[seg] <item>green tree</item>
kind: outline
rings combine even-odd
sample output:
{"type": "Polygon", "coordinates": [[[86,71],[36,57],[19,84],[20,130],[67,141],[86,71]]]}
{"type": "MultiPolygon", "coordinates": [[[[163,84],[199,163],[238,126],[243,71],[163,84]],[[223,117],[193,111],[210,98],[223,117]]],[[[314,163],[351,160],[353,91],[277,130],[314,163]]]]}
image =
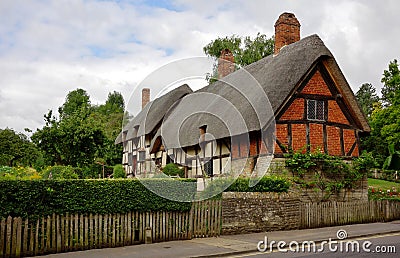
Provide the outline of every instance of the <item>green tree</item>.
{"type": "Polygon", "coordinates": [[[386,106],[390,106],[396,100],[396,96],[400,95],[400,75],[399,66],[396,59],[392,60],[389,64],[388,70],[384,70],[383,75],[381,81],[384,85],[381,92],[382,94],[382,99],[385,105],[386,106]]]}
{"type": "MultiPolygon", "coordinates": [[[[257,61],[273,53],[274,45],[274,41],[273,37],[269,38],[268,39],[266,35],[258,33],[256,37],[253,40],[249,35],[243,38],[236,35],[233,35],[229,37],[219,38],[219,37],[203,47],[203,50],[206,55],[215,59],[216,60],[220,57],[221,51],[225,49],[229,49],[233,54],[235,60],[235,64],[239,67],[245,66],[257,61]]],[[[217,63],[215,63],[213,69],[212,75],[207,76],[208,81],[214,81],[217,76],[217,63]]]]}
{"type": "MultiPolygon", "coordinates": [[[[90,103],[90,97],[84,90],[78,89],[68,93],[65,102],[59,109],[59,118],[56,118],[50,110],[44,117],[46,124],[43,128],[39,129],[33,134],[32,139],[44,153],[45,164],[50,165],[62,165],[82,168],[85,172],[85,177],[90,174],[86,173],[88,169],[96,167],[95,160],[100,159],[104,159],[106,164],[113,165],[120,163],[121,161],[122,146],[113,144],[115,139],[121,130],[124,108],[124,101],[122,95],[117,92],[109,93],[108,98],[105,104],[98,106],[92,106],[90,103]]],[[[98,175],[102,171],[95,171],[92,175],[98,175]]]]}
{"type": "Polygon", "coordinates": [[[379,102],[379,98],[377,94],[376,95],[376,90],[371,83],[364,83],[357,92],[356,95],[357,100],[361,107],[364,113],[367,116],[368,120],[371,116],[372,112],[374,108],[374,103],[375,103],[379,102]]]}
{"type": "Polygon", "coordinates": [[[397,62],[396,60],[389,63],[389,69],[384,71],[382,81],[385,85],[382,89],[382,94],[385,105],[381,105],[379,102],[374,104],[374,108],[370,120],[371,132],[370,136],[363,140],[363,147],[367,150],[372,152],[381,166],[382,166],[386,158],[391,155],[389,152],[388,146],[394,146],[394,149],[390,150],[394,153],[400,150],[400,95],[399,72],[397,62]]]}
{"type": "Polygon", "coordinates": [[[60,119],[63,119],[74,114],[76,112],[80,110],[84,111],[89,109],[90,107],[90,98],[88,94],[85,90],[81,89],[75,89],[77,90],[70,91],[68,94],[64,103],[59,109],[60,119]]]}
{"type": "Polygon", "coordinates": [[[36,162],[41,156],[41,154],[38,149],[28,138],[25,134],[21,133],[16,133],[14,130],[7,128],[3,129],[0,129],[0,165],[6,165],[11,167],[20,165],[23,166],[33,166],[36,162]]]}
{"type": "Polygon", "coordinates": [[[122,94],[118,92],[114,91],[115,92],[109,93],[106,101],[104,105],[100,105],[98,108],[98,112],[102,113],[104,115],[108,115],[118,113],[123,113],[125,108],[125,103],[122,94]]]}

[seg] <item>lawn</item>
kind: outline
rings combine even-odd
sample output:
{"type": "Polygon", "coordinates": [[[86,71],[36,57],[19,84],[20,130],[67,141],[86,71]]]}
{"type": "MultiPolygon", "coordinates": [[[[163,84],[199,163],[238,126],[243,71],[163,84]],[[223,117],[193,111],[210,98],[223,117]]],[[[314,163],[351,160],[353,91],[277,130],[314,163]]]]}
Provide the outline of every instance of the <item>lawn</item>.
{"type": "Polygon", "coordinates": [[[368,184],[369,188],[379,189],[382,190],[386,191],[387,190],[391,190],[396,189],[398,193],[399,191],[400,193],[400,183],[398,183],[382,180],[378,179],[368,178],[368,184]]]}

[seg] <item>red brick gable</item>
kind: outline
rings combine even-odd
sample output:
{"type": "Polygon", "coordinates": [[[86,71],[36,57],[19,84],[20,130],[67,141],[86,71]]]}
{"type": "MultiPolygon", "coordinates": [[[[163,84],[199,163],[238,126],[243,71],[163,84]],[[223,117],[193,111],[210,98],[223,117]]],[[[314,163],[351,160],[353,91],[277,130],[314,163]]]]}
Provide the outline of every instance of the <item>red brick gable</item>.
{"type": "Polygon", "coordinates": [[[295,99],[286,111],[281,117],[280,120],[294,120],[303,119],[304,109],[304,99],[298,98],[299,99],[295,99]]]}
{"type": "Polygon", "coordinates": [[[314,69],[314,72],[308,76],[309,79],[303,83],[301,87],[291,96],[291,101],[283,109],[281,115],[277,115],[276,136],[277,142],[275,146],[275,154],[283,154],[288,148],[294,151],[300,151],[304,152],[309,151],[313,152],[319,150],[331,155],[340,156],[358,156],[358,140],[354,125],[352,122],[342,98],[326,71],[321,67],[314,69]],[[323,102],[323,119],[319,118],[322,115],[319,113],[318,119],[314,119],[308,118],[307,109],[309,100],[323,102]]]}
{"type": "Polygon", "coordinates": [[[328,121],[337,123],[344,124],[348,125],[349,123],[348,119],[346,117],[341,109],[338,104],[337,101],[333,100],[329,100],[328,103],[328,121]]]}
{"type": "Polygon", "coordinates": [[[332,94],[322,76],[320,72],[317,70],[310,80],[308,82],[301,92],[301,93],[306,94],[312,94],[328,96],[332,96],[332,94]]]}

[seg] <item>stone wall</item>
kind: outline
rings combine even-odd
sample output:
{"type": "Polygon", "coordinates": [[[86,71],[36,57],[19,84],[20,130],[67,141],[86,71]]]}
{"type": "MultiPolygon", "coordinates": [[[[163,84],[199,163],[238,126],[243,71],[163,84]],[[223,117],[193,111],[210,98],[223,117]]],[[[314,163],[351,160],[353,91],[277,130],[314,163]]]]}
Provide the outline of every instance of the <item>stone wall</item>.
{"type": "Polygon", "coordinates": [[[236,234],[271,231],[297,229],[299,225],[300,212],[299,208],[300,202],[298,194],[288,193],[256,193],[249,192],[245,193],[237,192],[224,192],[222,198],[222,215],[223,219],[222,224],[222,234],[236,234]]]}

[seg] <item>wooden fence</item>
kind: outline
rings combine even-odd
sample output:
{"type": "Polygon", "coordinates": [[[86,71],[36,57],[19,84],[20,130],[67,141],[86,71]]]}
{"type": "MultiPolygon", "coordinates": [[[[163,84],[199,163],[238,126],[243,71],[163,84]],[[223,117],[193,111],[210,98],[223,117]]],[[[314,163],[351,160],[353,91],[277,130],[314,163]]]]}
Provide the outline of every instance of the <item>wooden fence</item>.
{"type": "Polygon", "coordinates": [[[366,223],[388,221],[398,219],[400,219],[400,202],[384,200],[385,201],[374,201],[357,202],[333,202],[311,203],[302,204],[300,207],[300,228],[311,228],[349,224],[360,223],[366,223]]]}
{"type": "Polygon", "coordinates": [[[124,214],[102,215],[55,215],[33,221],[26,219],[8,217],[0,221],[0,257],[14,257],[33,256],[51,253],[65,252],[98,248],[123,246],[143,243],[148,241],[157,242],[184,239],[195,237],[219,236],[221,225],[221,200],[194,202],[190,212],[131,212],[124,214]]]}

